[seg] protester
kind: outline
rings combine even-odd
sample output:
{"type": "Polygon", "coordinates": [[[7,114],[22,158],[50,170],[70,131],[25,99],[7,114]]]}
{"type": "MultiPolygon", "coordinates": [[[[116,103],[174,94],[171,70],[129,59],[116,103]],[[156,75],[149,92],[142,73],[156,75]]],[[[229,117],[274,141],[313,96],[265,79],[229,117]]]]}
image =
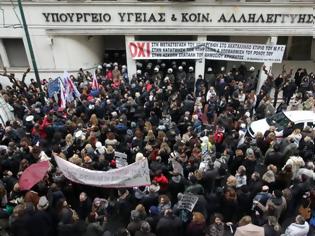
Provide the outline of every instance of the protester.
{"type": "Polygon", "coordinates": [[[251,122],[285,110],[308,110],[315,111],[314,96],[315,81],[314,74],[300,68],[292,77],[294,71],[285,69],[277,76],[262,68],[268,76],[260,91],[256,91],[258,70],[243,63],[238,67],[234,65],[230,72],[225,66],[218,71],[213,67],[208,67],[204,79],[201,75],[195,78],[195,68],[187,62],[158,62],[137,63],[137,73],[128,79],[127,66],[116,63],[104,63],[92,71],[79,70],[77,74],[65,74],[58,80],[50,79],[39,86],[33,79],[29,85],[24,81],[30,70],[25,72],[21,81],[5,70],[1,75],[8,78],[11,84],[1,89],[1,95],[14,110],[15,119],[0,126],[0,234],[14,236],[61,236],[65,235],[88,236],[118,235],[133,236],[173,236],[198,235],[202,236],[245,235],[273,236],[284,235],[314,235],[315,224],[314,145],[315,139],[314,124],[310,122],[299,128],[291,121],[283,130],[283,139],[276,136],[279,127],[273,126],[264,133],[258,132],[254,138],[246,133],[251,122]],[[123,167],[148,163],[148,168],[141,166],[141,176],[146,176],[146,185],[128,185],[120,179],[128,179],[128,174],[134,175],[130,182],[139,177],[136,172],[122,172],[122,176],[111,174],[123,167]],[[34,180],[28,177],[28,187],[21,176],[27,175],[34,163],[49,163],[41,178],[34,180]],[[107,179],[95,178],[93,184],[84,184],[89,174],[97,171],[109,174],[107,179]],[[100,181],[116,182],[116,186],[97,187],[100,181]],[[59,161],[69,162],[69,168],[63,169],[59,161]],[[39,93],[41,85],[45,93],[39,93]]]}

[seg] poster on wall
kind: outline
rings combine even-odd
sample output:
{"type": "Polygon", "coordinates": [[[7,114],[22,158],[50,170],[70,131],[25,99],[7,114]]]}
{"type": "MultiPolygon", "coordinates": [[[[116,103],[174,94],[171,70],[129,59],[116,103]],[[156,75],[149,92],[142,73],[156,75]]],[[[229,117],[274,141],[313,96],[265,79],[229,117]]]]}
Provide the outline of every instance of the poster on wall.
{"type": "Polygon", "coordinates": [[[133,42],[130,42],[128,46],[132,58],[137,60],[146,59],[201,59],[203,58],[211,60],[239,61],[250,62],[259,62],[263,63],[268,62],[277,63],[281,63],[282,61],[285,49],[285,45],[276,45],[254,44],[241,43],[208,41],[204,42],[184,41],[153,41],[149,42],[141,41],[137,41],[133,42]]]}

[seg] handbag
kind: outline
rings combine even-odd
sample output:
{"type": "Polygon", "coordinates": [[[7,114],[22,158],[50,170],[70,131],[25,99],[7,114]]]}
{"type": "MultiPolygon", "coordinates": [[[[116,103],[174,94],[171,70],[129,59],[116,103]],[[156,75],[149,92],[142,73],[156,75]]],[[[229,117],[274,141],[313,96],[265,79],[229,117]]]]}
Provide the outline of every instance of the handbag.
{"type": "Polygon", "coordinates": [[[305,220],[309,220],[311,218],[311,214],[312,212],[310,208],[310,200],[309,203],[307,207],[305,207],[302,205],[299,207],[298,212],[305,220]]]}

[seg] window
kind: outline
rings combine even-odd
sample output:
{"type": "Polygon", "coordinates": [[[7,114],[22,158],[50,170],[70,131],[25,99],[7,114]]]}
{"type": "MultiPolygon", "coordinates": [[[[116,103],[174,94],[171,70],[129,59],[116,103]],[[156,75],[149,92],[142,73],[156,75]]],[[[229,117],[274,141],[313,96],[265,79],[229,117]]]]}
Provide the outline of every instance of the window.
{"type": "Polygon", "coordinates": [[[314,126],[314,123],[312,122],[307,122],[307,126],[311,128],[315,127],[314,126]]]}
{"type": "Polygon", "coordinates": [[[271,116],[266,118],[267,123],[271,126],[275,126],[277,129],[282,129],[284,127],[288,126],[288,125],[290,121],[285,115],[283,112],[279,112],[281,113],[277,113],[271,116]]]}
{"type": "Polygon", "coordinates": [[[296,37],[292,37],[292,42],[291,47],[287,50],[289,50],[288,57],[289,60],[310,60],[311,56],[312,37],[302,36],[298,36],[296,37]]]}
{"type": "Polygon", "coordinates": [[[304,123],[298,123],[294,125],[294,129],[298,129],[303,130],[304,126],[304,123]]]}
{"type": "Polygon", "coordinates": [[[2,40],[6,51],[9,62],[10,67],[29,67],[29,65],[25,49],[23,42],[23,40],[19,38],[7,38],[2,40]]]}

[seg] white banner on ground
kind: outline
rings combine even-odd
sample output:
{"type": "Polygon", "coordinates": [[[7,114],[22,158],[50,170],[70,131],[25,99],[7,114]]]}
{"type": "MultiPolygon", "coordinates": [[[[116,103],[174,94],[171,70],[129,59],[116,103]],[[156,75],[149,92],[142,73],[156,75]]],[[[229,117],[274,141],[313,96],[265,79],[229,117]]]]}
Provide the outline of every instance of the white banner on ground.
{"type": "Polygon", "coordinates": [[[193,209],[195,206],[198,200],[198,197],[192,194],[184,194],[181,200],[179,201],[178,206],[179,209],[185,209],[191,212],[193,211],[193,209]]]}
{"type": "Polygon", "coordinates": [[[99,187],[113,188],[134,187],[149,185],[151,184],[150,179],[148,164],[147,160],[143,160],[118,169],[115,169],[107,171],[99,171],[91,170],[84,168],[80,167],[57,156],[55,156],[55,159],[59,168],[62,172],[65,177],[70,180],[77,183],[87,185],[99,187]]]}
{"type": "Polygon", "coordinates": [[[153,41],[149,42],[139,41],[129,43],[129,48],[132,58],[137,60],[142,59],[200,59],[202,58],[214,60],[236,61],[253,62],[259,62],[264,63],[266,62],[281,63],[285,49],[285,45],[276,45],[254,44],[241,43],[208,41],[204,42],[184,41],[153,41]]]}

